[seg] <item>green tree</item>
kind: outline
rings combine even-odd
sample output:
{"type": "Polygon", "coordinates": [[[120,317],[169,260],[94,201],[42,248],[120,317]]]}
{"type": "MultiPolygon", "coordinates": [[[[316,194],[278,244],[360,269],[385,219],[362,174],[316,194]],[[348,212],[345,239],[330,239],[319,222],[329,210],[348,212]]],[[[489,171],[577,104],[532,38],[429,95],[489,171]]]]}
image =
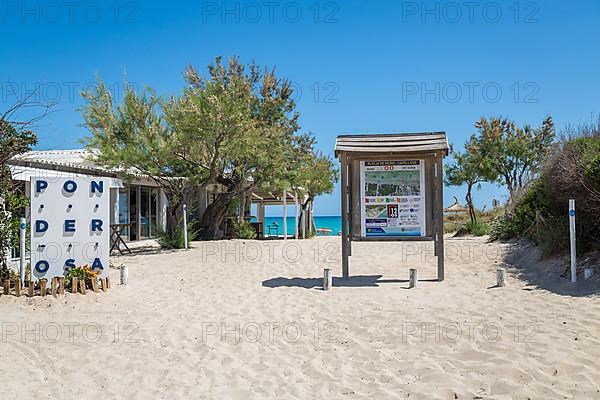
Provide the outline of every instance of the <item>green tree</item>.
{"type": "Polygon", "coordinates": [[[82,112],[85,124],[92,135],[84,138],[84,143],[92,152],[94,161],[108,168],[117,170],[129,178],[141,175],[153,180],[164,189],[169,205],[167,217],[167,230],[173,234],[182,217],[182,206],[188,199],[196,184],[204,180],[206,176],[205,171],[186,161],[189,147],[185,140],[164,121],[161,101],[149,88],[138,94],[131,86],[126,84],[123,103],[114,105],[112,94],[103,82],[99,82],[94,88],[82,94],[85,102],[82,112]]]}
{"type": "Polygon", "coordinates": [[[236,58],[231,58],[225,66],[219,57],[214,63],[208,67],[208,76],[204,77],[196,69],[189,67],[186,73],[187,86],[182,97],[170,101],[166,108],[166,119],[173,128],[188,146],[186,161],[205,171],[207,184],[218,183],[225,188],[207,208],[202,216],[201,225],[203,236],[218,240],[224,233],[222,227],[231,203],[258,188],[281,189],[289,187],[291,175],[288,159],[294,153],[297,142],[298,116],[292,96],[292,89],[288,81],[277,78],[273,71],[262,70],[254,64],[247,68],[236,58]]]}
{"type": "Polygon", "coordinates": [[[37,138],[32,129],[37,122],[41,120],[51,112],[53,105],[30,101],[36,95],[32,92],[30,95],[20,100],[6,111],[0,115],[0,280],[8,277],[8,266],[6,261],[9,255],[7,250],[18,245],[18,215],[23,215],[28,203],[28,199],[25,194],[12,178],[8,162],[13,156],[29,151],[37,142],[37,138]],[[24,113],[28,117],[23,117],[24,113]]]}
{"type": "Polygon", "coordinates": [[[294,189],[303,195],[303,199],[301,203],[301,212],[299,222],[299,231],[303,231],[302,226],[309,237],[316,233],[316,228],[314,222],[314,201],[317,196],[333,192],[334,188],[334,184],[338,181],[339,171],[332,159],[328,156],[315,149],[316,140],[310,135],[306,135],[299,139],[299,145],[295,154],[291,159],[291,163],[293,166],[293,176],[292,180],[295,182],[294,189]]]}
{"type": "Polygon", "coordinates": [[[501,181],[508,188],[511,204],[514,200],[515,196],[539,171],[551,145],[555,137],[554,123],[550,116],[543,121],[541,126],[535,129],[530,126],[518,127],[515,122],[501,118],[482,118],[475,125],[479,132],[478,136],[471,140],[466,147],[467,152],[481,163],[489,164],[490,168],[500,177],[501,181]]]}
{"type": "MultiPolygon", "coordinates": [[[[481,182],[492,182],[497,179],[497,175],[490,167],[490,163],[479,159],[469,152],[460,152],[451,147],[451,155],[454,162],[445,166],[445,185],[459,186],[466,185],[466,193],[465,200],[469,210],[470,221],[474,225],[477,221],[477,216],[475,210],[472,193],[474,187],[480,188],[481,182]]],[[[470,144],[477,140],[473,135],[466,144],[467,149],[470,144]]]]}

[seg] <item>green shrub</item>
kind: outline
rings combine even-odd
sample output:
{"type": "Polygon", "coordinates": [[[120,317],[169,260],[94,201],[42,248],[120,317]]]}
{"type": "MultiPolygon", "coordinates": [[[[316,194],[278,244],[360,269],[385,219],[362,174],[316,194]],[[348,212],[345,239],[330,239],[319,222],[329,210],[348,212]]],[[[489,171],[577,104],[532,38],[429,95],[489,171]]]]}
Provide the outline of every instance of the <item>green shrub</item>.
{"type": "Polygon", "coordinates": [[[465,224],[457,231],[456,236],[470,235],[477,236],[483,236],[488,234],[489,229],[489,225],[479,221],[474,223],[468,222],[465,224]]]}
{"type": "MultiPolygon", "coordinates": [[[[179,223],[173,231],[169,232],[163,232],[159,235],[158,242],[162,248],[167,249],[185,249],[185,237],[184,232],[183,223],[179,223]]],[[[188,245],[192,240],[198,236],[198,230],[194,221],[190,221],[187,225],[188,229],[188,245]]]]}
{"type": "Polygon", "coordinates": [[[257,235],[254,227],[251,223],[246,221],[238,222],[237,221],[233,223],[232,230],[232,237],[235,239],[244,239],[251,240],[256,239],[257,235]]]}
{"type": "Polygon", "coordinates": [[[548,215],[551,209],[549,197],[542,181],[534,181],[527,189],[516,201],[512,208],[507,210],[493,221],[489,232],[491,240],[506,240],[526,236],[532,238],[531,233],[536,233],[532,228],[536,220],[536,214],[538,210],[544,215],[548,215]]]}

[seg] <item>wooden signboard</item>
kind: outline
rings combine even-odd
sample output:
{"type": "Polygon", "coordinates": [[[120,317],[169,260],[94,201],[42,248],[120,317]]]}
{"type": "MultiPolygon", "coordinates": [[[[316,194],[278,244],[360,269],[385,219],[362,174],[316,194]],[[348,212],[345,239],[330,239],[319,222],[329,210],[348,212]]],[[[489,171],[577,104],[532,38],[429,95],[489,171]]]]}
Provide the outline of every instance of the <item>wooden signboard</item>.
{"type": "Polygon", "coordinates": [[[448,155],[449,149],[445,132],[430,133],[359,135],[349,135],[337,136],[335,153],[341,164],[342,202],[342,267],[343,277],[349,277],[349,258],[351,254],[351,241],[433,241],[436,255],[438,259],[438,280],[444,280],[443,210],[443,158],[448,155]]]}

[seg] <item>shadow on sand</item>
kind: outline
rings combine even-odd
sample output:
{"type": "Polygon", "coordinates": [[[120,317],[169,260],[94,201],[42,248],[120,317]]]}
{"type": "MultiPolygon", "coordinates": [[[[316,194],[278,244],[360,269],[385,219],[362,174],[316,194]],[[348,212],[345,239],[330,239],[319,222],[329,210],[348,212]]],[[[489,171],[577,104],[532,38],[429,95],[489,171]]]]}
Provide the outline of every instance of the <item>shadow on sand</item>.
{"type": "Polygon", "coordinates": [[[583,269],[578,267],[577,283],[570,283],[570,275],[569,258],[565,257],[542,259],[541,252],[534,244],[518,242],[512,245],[507,253],[505,253],[503,261],[507,264],[507,268],[520,279],[527,283],[530,287],[524,289],[529,291],[537,289],[546,290],[564,296],[582,297],[587,296],[600,295],[600,280],[598,275],[586,280],[583,279],[583,269]]]}
{"type": "MultiPolygon", "coordinates": [[[[360,275],[358,276],[352,276],[346,279],[339,277],[333,277],[332,281],[333,287],[378,287],[382,284],[395,284],[408,283],[408,280],[394,279],[381,279],[383,275],[360,275]]],[[[322,289],[323,282],[323,278],[305,278],[297,277],[291,278],[279,277],[266,280],[262,282],[262,286],[271,288],[286,287],[296,287],[308,289],[322,289]]],[[[433,281],[437,281],[435,280],[424,279],[419,282],[433,281]]]]}

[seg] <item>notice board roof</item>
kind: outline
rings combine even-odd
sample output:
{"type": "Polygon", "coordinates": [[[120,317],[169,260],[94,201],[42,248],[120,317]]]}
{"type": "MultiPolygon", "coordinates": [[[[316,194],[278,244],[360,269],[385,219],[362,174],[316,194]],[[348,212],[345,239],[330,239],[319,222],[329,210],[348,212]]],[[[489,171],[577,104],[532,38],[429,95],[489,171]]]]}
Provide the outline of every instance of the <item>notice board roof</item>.
{"type": "Polygon", "coordinates": [[[336,158],[341,152],[350,153],[431,153],[440,151],[448,155],[449,148],[445,132],[428,132],[424,133],[375,134],[343,135],[338,136],[336,140],[335,152],[336,158]]]}

